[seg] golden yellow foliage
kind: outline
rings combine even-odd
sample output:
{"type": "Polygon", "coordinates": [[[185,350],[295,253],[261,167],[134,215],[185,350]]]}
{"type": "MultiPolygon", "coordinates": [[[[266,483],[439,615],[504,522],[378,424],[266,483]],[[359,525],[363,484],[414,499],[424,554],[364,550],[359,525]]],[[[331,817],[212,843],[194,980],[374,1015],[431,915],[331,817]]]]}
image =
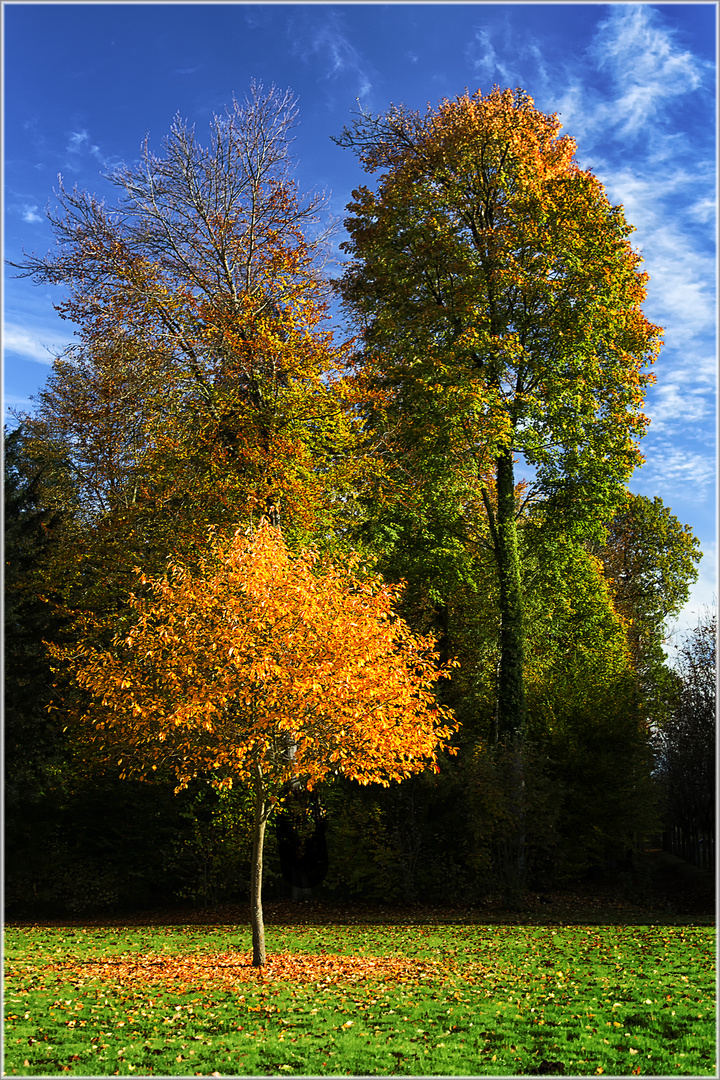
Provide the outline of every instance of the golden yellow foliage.
{"type": "Polygon", "coordinates": [[[161,578],[147,578],[138,571],[140,589],[129,599],[136,619],[130,631],[117,635],[112,648],[52,649],[69,663],[80,686],[91,693],[80,721],[93,727],[93,740],[105,759],[122,763],[124,775],[145,776],[157,766],[172,769],[180,789],[197,775],[208,774],[220,785],[254,777],[259,766],[269,792],[296,778],[311,788],[330,774],[341,773],[360,782],[388,784],[436,763],[438,749],[446,744],[456,726],[449,711],[436,702],[435,684],[448,670],[437,667],[431,638],[415,636],[391,609],[398,589],[333,566],[319,567],[313,552],[291,556],[279,530],[264,522],[252,536],[239,531],[229,540],[215,539],[195,570],[173,564],[161,578]]]}

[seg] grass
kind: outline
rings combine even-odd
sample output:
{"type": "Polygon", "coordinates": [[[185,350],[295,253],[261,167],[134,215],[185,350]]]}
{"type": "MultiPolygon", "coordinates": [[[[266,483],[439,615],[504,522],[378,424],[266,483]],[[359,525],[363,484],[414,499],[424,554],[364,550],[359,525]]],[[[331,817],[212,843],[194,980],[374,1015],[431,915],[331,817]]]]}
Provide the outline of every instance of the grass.
{"type": "Polygon", "coordinates": [[[715,1075],[714,928],[707,926],[577,926],[429,925],[384,926],[269,926],[266,932],[272,963],[262,978],[249,966],[250,932],[238,927],[7,927],[5,933],[5,1075],[13,1075],[394,1075],[715,1075]]]}

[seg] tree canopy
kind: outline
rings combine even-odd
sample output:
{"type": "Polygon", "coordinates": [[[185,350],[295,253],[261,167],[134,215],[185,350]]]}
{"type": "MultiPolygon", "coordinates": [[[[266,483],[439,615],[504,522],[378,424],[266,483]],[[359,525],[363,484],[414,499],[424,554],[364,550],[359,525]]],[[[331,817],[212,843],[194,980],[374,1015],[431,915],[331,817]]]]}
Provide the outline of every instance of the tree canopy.
{"type": "Polygon", "coordinates": [[[474,468],[496,559],[502,615],[498,709],[500,732],[524,730],[522,591],[517,551],[514,459],[519,453],[535,469],[535,490],[571,508],[571,517],[598,525],[606,519],[640,457],[637,442],[647,422],[641,410],[651,364],[659,347],[659,331],[642,313],[646,278],[628,238],[632,231],[619,207],[611,205],[597,177],[574,162],[575,141],[561,134],[558,118],[541,113],[524,91],[497,90],[445,100],[422,116],[396,106],[380,117],[363,114],[336,141],[355,150],[367,172],[382,170],[375,190],[357,189],[346,224],[351,239],[344,245],[351,257],[340,287],[345,304],[363,331],[366,374],[384,433],[401,454],[442,457],[449,471],[469,462],[474,468]]]}

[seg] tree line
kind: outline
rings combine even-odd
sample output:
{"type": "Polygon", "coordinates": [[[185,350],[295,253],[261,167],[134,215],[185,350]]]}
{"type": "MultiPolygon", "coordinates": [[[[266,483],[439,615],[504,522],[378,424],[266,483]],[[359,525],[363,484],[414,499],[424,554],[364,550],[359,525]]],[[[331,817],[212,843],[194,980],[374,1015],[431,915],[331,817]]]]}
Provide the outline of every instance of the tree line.
{"type": "MultiPolygon", "coordinates": [[[[663,625],[685,604],[700,556],[698,541],[661,502],[628,491],[647,421],[641,409],[662,334],[641,312],[647,284],[622,208],[611,205],[598,178],[575,163],[575,142],[521,90],[466,94],[419,114],[397,106],[378,116],[362,113],[336,138],[377,181],[352,193],[341,276],[329,275],[322,199],[297,190],[289,148],[297,111],[291,94],[255,86],[213,121],[206,143],[178,116],[161,148],[108,177],[119,196],[111,207],[87,191],[60,189],[51,221],[58,244],[49,256],[23,255],[18,272],[64,290],[57,309],[75,325],[76,342],[55,363],[46,384],[5,441],[7,894],[10,904],[72,908],[247,896],[251,884],[261,928],[262,834],[273,813],[300,850],[321,819],[329,850],[325,895],[406,900],[472,898],[501,887],[509,901],[619,856],[658,829],[683,716],[696,709],[686,674],[667,667],[663,625]],[[339,299],[353,336],[345,339],[329,315],[331,299],[339,299]]],[[[281,850],[271,829],[265,887],[280,888],[281,850]]]]}

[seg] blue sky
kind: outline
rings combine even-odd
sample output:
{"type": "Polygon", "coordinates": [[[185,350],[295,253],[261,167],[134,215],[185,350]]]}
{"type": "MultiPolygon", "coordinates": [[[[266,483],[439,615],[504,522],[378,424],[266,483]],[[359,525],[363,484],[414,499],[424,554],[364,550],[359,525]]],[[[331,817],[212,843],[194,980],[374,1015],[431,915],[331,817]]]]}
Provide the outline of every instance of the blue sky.
{"type": "MultiPolygon", "coordinates": [[[[384,111],[392,101],[420,109],[468,90],[521,85],[544,112],[558,112],[566,132],[577,139],[579,164],[595,171],[614,203],[622,203],[651,278],[646,315],[665,328],[665,344],[646,405],[652,423],[641,447],[647,461],[630,482],[633,491],[660,498],[699,536],[704,554],[699,579],[679,625],[695,624],[697,612],[715,596],[716,191],[715,144],[716,5],[712,2],[617,4],[574,3],[212,4],[4,3],[4,255],[15,260],[24,250],[45,253],[53,244],[44,213],[60,173],[67,184],[107,194],[102,175],[120,162],[134,163],[146,133],[156,151],[177,112],[203,133],[213,113],[221,112],[234,95],[243,97],[252,79],[294,90],[301,110],[294,148],[300,187],[327,189],[330,213],[341,221],[353,188],[366,181],[353,154],[330,141],[350,120],[358,100],[370,111],[384,111]]],[[[4,405],[26,407],[47,376],[53,353],[72,341],[72,329],[53,313],[60,292],[13,278],[6,268],[4,287],[4,405]]]]}

